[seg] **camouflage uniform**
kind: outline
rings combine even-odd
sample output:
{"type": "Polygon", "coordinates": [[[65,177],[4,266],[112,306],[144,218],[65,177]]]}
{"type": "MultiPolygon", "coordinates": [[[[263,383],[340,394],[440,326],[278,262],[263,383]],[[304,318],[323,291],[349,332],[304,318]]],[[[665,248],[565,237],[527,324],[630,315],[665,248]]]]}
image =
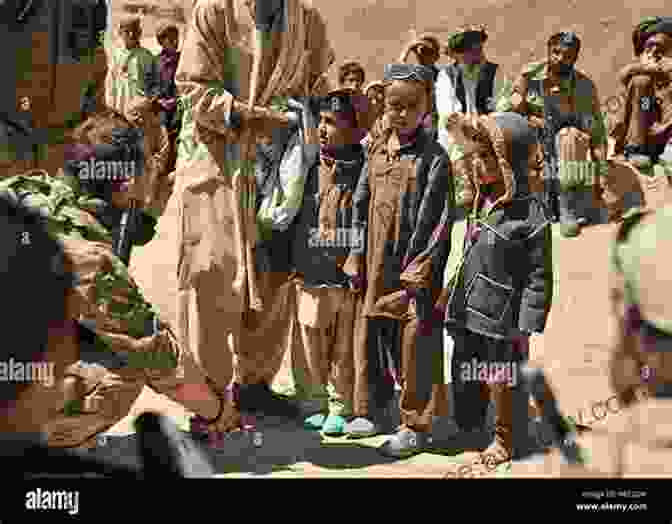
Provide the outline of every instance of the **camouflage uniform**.
{"type": "MultiPolygon", "coordinates": [[[[622,416],[610,420],[606,437],[612,455],[608,471],[582,471],[585,476],[669,476],[672,438],[672,428],[669,423],[672,406],[672,354],[671,350],[672,318],[669,312],[670,280],[664,277],[668,264],[668,250],[672,248],[672,206],[668,205],[656,211],[633,210],[625,218],[618,231],[611,256],[612,267],[610,289],[611,314],[613,321],[610,366],[610,381],[622,416]]],[[[561,466],[558,453],[554,452],[538,464],[514,465],[513,472],[524,475],[577,476],[576,466],[561,466]]]]}
{"type": "MultiPolygon", "coordinates": [[[[96,335],[80,339],[80,361],[70,367],[65,374],[77,383],[75,398],[70,398],[61,414],[45,427],[50,447],[71,447],[86,445],[88,440],[113,426],[126,416],[145,385],[184,404],[183,385],[195,383],[191,371],[194,367],[180,349],[168,325],[160,320],[155,309],[147,302],[122,261],[112,252],[113,228],[103,226],[105,202],[80,192],[71,179],[51,177],[46,175],[32,177],[20,175],[1,180],[0,191],[37,208],[46,217],[49,230],[61,240],[73,266],[72,270],[79,280],[69,296],[69,310],[78,321],[96,335]]],[[[137,244],[144,244],[152,238],[153,230],[147,227],[137,235],[137,244]]],[[[187,408],[198,412],[200,402],[198,398],[187,408]]]]}
{"type": "Polygon", "coordinates": [[[611,383],[622,405],[629,406],[627,422],[621,434],[622,444],[617,469],[620,474],[660,475],[669,472],[669,451],[672,435],[669,422],[672,376],[672,353],[669,348],[672,334],[672,320],[668,312],[669,279],[664,278],[668,251],[672,246],[670,235],[672,220],[672,207],[668,205],[655,212],[636,211],[626,218],[618,234],[612,257],[614,271],[611,289],[612,313],[617,321],[616,342],[610,365],[611,383]],[[638,389],[649,397],[645,402],[636,402],[638,389]]]}

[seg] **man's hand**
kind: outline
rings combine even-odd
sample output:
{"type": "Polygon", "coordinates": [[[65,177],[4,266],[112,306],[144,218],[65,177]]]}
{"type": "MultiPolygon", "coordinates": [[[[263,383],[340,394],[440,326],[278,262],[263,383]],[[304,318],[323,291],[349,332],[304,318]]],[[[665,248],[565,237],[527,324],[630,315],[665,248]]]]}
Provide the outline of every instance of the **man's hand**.
{"type": "Polygon", "coordinates": [[[531,127],[539,129],[543,129],[545,124],[544,119],[533,115],[529,115],[531,116],[528,116],[528,122],[531,127]]]}
{"type": "Polygon", "coordinates": [[[169,337],[166,332],[160,332],[155,335],[138,339],[133,339],[131,351],[144,352],[167,352],[172,351],[172,348],[169,337]]]}
{"type": "Polygon", "coordinates": [[[273,131],[290,125],[292,121],[287,113],[273,110],[257,106],[251,109],[245,104],[235,101],[233,105],[233,111],[239,119],[238,123],[241,131],[248,130],[254,135],[261,135],[269,137],[273,137],[273,131]]]}
{"type": "Polygon", "coordinates": [[[406,45],[402,51],[399,62],[405,62],[411,52],[415,53],[418,58],[422,55],[425,55],[429,53],[433,53],[431,47],[427,41],[419,39],[414,39],[406,45]]]}

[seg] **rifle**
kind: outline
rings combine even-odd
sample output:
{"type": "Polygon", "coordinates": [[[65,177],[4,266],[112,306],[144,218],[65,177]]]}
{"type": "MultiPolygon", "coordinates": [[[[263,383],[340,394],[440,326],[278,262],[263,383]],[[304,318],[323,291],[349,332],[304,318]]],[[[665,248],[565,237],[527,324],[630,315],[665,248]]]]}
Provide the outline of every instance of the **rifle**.
{"type": "Polygon", "coordinates": [[[123,212],[120,224],[119,234],[114,247],[114,253],[128,266],[130,262],[131,251],[133,246],[133,239],[138,222],[140,210],[136,199],[132,199],[129,204],[128,208],[123,212]]]}
{"type": "Polygon", "coordinates": [[[577,442],[577,433],[569,427],[559,409],[556,398],[548,382],[542,369],[529,367],[524,365],[521,372],[524,385],[534,399],[542,408],[542,418],[548,425],[552,433],[552,444],[559,449],[566,463],[574,465],[586,465],[582,449],[577,442]]]}

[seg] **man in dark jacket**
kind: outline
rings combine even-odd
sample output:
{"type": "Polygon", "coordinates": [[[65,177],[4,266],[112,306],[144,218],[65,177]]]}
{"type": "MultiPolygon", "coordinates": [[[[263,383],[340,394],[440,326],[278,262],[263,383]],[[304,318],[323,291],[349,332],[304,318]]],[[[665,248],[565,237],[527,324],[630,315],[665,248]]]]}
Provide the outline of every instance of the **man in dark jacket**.
{"type": "Polygon", "coordinates": [[[528,166],[534,159],[536,142],[535,133],[522,116],[510,113],[473,117],[456,113],[447,120],[449,128],[464,149],[463,166],[476,189],[461,265],[438,304],[446,307],[445,321],[455,341],[452,376],[456,397],[456,421],[463,430],[482,427],[490,396],[497,406],[495,440],[483,453],[483,460],[489,467],[509,461],[523,442],[517,432],[527,433],[527,397],[518,377],[519,367],[528,357],[530,334],[543,332],[551,304],[553,275],[550,215],[543,203],[528,190],[528,166]]]}

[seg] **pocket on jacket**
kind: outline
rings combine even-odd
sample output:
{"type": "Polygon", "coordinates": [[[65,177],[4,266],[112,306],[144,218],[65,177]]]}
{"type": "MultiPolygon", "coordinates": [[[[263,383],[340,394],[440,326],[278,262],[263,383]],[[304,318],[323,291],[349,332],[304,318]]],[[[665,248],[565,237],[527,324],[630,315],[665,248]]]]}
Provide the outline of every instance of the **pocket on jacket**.
{"type": "Polygon", "coordinates": [[[478,272],[473,279],[467,290],[466,303],[467,310],[478,314],[485,317],[494,322],[501,322],[510,306],[514,291],[512,287],[497,282],[478,272]]]}

